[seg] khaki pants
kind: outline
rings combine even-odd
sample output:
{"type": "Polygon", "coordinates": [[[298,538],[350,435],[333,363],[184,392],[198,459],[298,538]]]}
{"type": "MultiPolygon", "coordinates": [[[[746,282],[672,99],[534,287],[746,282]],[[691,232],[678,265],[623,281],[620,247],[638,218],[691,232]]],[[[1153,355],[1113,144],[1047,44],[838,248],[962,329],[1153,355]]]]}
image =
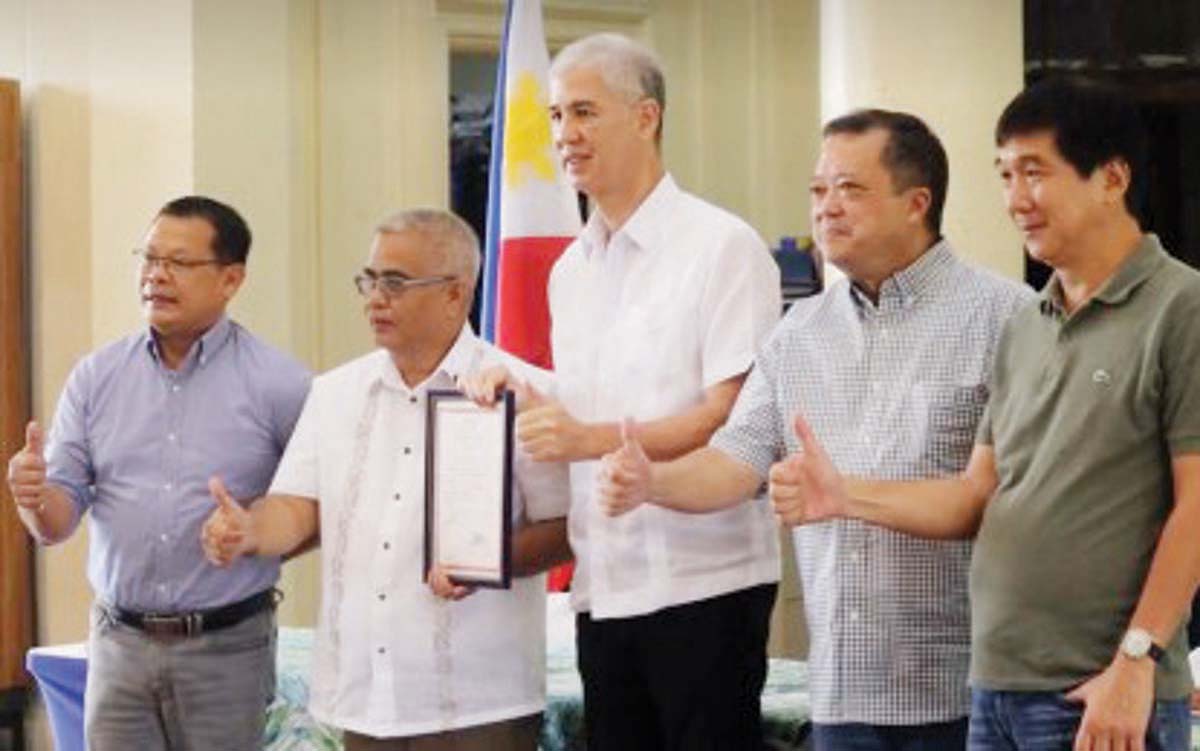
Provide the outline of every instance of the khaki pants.
{"type": "Polygon", "coordinates": [[[542,714],[537,714],[525,717],[450,731],[400,738],[375,738],[348,731],[344,733],[344,751],[536,751],[541,728],[542,714]]]}

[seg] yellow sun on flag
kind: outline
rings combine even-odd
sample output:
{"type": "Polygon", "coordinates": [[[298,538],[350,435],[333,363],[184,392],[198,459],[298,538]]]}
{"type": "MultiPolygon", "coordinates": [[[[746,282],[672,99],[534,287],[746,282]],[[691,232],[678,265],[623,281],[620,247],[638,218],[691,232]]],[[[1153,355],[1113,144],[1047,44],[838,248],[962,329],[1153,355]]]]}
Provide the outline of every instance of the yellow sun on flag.
{"type": "Polygon", "coordinates": [[[537,79],[532,73],[526,72],[519,75],[508,103],[504,134],[504,179],[507,186],[519,187],[531,171],[534,178],[553,181],[555,174],[550,148],[552,139],[545,97],[537,79]]]}

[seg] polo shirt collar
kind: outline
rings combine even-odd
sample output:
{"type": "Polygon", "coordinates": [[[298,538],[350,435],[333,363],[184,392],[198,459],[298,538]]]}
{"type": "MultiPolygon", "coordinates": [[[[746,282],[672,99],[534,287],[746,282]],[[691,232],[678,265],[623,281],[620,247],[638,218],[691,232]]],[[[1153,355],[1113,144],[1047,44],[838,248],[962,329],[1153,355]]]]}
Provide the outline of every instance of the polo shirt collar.
{"type": "MultiPolygon", "coordinates": [[[[1152,233],[1145,233],[1136,248],[1085,306],[1096,302],[1114,306],[1122,304],[1155,272],[1167,256],[1157,236],[1152,233]]],[[[1039,310],[1045,315],[1065,316],[1061,282],[1056,272],[1042,290],[1039,302],[1039,310]]]]}
{"type": "MultiPolygon", "coordinates": [[[[184,369],[190,368],[193,361],[202,366],[206,364],[228,341],[232,333],[232,324],[227,315],[223,313],[214,325],[209,328],[192,346],[184,360],[184,369]]],[[[144,343],[148,352],[156,362],[160,361],[160,356],[158,342],[152,328],[148,327],[144,335],[145,339],[144,343]]]]}
{"type": "MultiPolygon", "coordinates": [[[[936,242],[910,265],[896,272],[881,284],[878,307],[882,309],[888,301],[894,300],[901,307],[909,307],[930,289],[934,287],[945,273],[953,266],[955,259],[949,243],[943,238],[936,242]]],[[[869,298],[851,282],[850,287],[853,298],[858,305],[863,306],[869,304],[869,298]]]]}
{"type": "Polygon", "coordinates": [[[477,339],[469,323],[464,323],[455,341],[442,360],[426,380],[415,388],[410,388],[402,379],[389,353],[385,350],[379,350],[378,366],[372,381],[390,389],[397,390],[407,393],[414,393],[427,390],[441,376],[452,384],[459,377],[472,372],[477,366],[477,339]]]}
{"type": "Polygon", "coordinates": [[[617,236],[627,236],[634,246],[646,250],[656,247],[664,229],[664,225],[671,217],[670,207],[682,192],[669,173],[664,173],[657,185],[643,200],[618,231],[611,234],[597,210],[593,212],[580,235],[586,256],[600,249],[617,236]]]}

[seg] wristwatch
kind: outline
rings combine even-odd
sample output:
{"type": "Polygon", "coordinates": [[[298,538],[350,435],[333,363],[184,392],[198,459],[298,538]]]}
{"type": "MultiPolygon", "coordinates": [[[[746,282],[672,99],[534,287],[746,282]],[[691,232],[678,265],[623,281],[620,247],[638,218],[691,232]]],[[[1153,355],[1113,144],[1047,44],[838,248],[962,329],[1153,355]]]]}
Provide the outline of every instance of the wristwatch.
{"type": "Polygon", "coordinates": [[[1165,653],[1163,648],[1154,643],[1152,635],[1144,629],[1136,628],[1130,628],[1125,634],[1120,645],[1121,652],[1130,659],[1137,660],[1148,656],[1156,662],[1161,662],[1165,653]]]}

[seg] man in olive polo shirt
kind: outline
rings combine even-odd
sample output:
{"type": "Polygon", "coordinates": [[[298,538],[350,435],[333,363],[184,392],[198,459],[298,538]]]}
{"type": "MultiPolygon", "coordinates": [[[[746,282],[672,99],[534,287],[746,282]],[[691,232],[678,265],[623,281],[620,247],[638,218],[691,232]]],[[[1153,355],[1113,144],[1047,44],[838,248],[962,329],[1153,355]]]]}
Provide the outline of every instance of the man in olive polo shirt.
{"type": "Polygon", "coordinates": [[[1200,572],[1200,274],[1166,255],[1155,235],[1142,233],[1136,211],[1146,182],[1144,137],[1134,106],[1113,90],[1079,81],[1051,80],[1030,88],[1010,102],[996,126],[997,164],[1008,209],[1031,255],[1055,269],[1040,301],[1013,317],[997,350],[989,403],[968,468],[960,476],[908,484],[841,478],[802,418],[796,420],[803,450],[772,467],[770,492],[778,514],[791,523],[852,516],[930,538],[977,537],[971,571],[973,700],[969,744],[972,751],[999,749],[1102,751],[1153,748],[1187,750],[1189,678],[1183,624],[1200,572]]]}

